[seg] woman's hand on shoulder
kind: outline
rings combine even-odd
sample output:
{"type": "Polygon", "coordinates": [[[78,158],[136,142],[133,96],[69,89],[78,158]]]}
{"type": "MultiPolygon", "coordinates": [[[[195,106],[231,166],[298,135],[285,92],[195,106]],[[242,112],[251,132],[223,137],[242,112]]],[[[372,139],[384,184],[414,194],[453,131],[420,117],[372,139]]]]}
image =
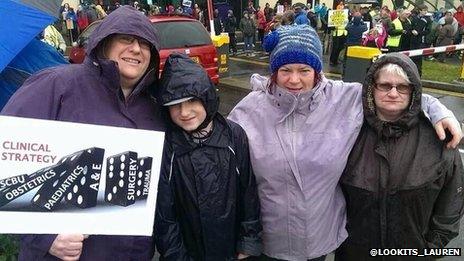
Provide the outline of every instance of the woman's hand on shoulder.
{"type": "Polygon", "coordinates": [[[447,139],[445,130],[446,131],[448,131],[451,135],[451,137],[449,137],[449,140],[446,145],[447,148],[453,148],[453,149],[457,147],[463,136],[460,124],[457,120],[451,117],[447,117],[437,122],[434,127],[438,136],[440,140],[445,140],[447,139]]]}

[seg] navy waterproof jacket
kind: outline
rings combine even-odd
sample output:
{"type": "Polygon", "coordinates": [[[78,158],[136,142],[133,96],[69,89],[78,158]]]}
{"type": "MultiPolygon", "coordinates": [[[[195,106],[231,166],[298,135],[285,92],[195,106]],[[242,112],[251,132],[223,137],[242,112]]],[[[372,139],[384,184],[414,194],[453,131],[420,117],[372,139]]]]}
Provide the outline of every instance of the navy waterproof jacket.
{"type": "Polygon", "coordinates": [[[362,35],[367,29],[367,25],[362,21],[362,17],[360,16],[356,16],[352,18],[354,19],[346,26],[347,33],[348,31],[346,42],[347,45],[361,45],[362,39],[362,35]]]}
{"type": "MultiPolygon", "coordinates": [[[[4,108],[1,114],[5,115],[102,125],[151,130],[164,130],[163,122],[159,114],[159,109],[148,92],[148,87],[156,84],[159,60],[158,49],[158,40],[150,22],[143,14],[128,7],[120,7],[107,17],[103,21],[95,30],[91,36],[87,48],[87,56],[83,64],[66,65],[44,70],[30,77],[24,84],[12,97],[4,108]],[[95,50],[102,40],[114,33],[120,33],[134,35],[145,39],[150,42],[153,46],[149,70],[125,100],[119,84],[119,73],[116,63],[109,60],[97,58],[95,50]]],[[[151,260],[154,250],[152,237],[90,235],[83,243],[83,249],[80,260],[151,260]]],[[[23,235],[21,241],[19,260],[59,260],[48,252],[57,235],[23,235]]]]}

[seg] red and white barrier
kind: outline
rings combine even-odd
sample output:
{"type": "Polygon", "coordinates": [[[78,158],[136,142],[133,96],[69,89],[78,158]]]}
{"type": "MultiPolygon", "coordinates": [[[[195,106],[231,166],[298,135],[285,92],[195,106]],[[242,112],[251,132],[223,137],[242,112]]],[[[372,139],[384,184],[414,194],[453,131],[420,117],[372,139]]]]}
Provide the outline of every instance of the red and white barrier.
{"type": "MultiPolygon", "coordinates": [[[[452,45],[429,48],[411,50],[399,52],[404,54],[410,57],[421,56],[425,56],[440,53],[464,50],[464,44],[460,44],[456,45],[452,45]]],[[[379,58],[385,55],[386,54],[382,54],[377,57],[379,58]]]]}

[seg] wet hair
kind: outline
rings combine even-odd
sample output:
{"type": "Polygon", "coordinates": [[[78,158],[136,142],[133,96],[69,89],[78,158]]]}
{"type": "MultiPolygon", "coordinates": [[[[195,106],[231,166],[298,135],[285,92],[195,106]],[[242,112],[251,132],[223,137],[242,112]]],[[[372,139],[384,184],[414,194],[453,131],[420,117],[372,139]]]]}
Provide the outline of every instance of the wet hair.
{"type": "Polygon", "coordinates": [[[295,13],[291,10],[287,10],[287,11],[283,13],[282,18],[281,25],[290,25],[294,23],[295,15],[295,13]]]}
{"type": "Polygon", "coordinates": [[[267,86],[268,92],[272,94],[277,85],[277,77],[278,71],[277,71],[273,73],[272,73],[268,81],[267,86]]]}
{"type": "Polygon", "coordinates": [[[411,82],[407,74],[399,65],[392,63],[387,63],[377,70],[374,75],[374,80],[376,81],[378,78],[381,72],[385,72],[393,74],[398,76],[402,78],[406,81],[407,84],[411,84],[411,82]]]}
{"type": "Polygon", "coordinates": [[[284,14],[277,14],[271,19],[274,21],[279,21],[277,22],[281,23],[283,15],[284,14]]]}
{"type": "Polygon", "coordinates": [[[95,57],[98,59],[108,59],[107,52],[108,47],[114,35],[115,34],[113,34],[106,37],[102,40],[100,41],[98,45],[95,49],[94,51],[95,53],[95,57]]]}

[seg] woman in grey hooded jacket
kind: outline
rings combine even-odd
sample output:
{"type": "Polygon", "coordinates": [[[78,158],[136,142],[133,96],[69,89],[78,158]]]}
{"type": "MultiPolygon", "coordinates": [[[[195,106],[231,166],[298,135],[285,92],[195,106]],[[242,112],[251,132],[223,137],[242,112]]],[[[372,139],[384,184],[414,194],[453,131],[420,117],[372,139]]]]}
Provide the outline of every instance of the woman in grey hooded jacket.
{"type": "MultiPolygon", "coordinates": [[[[261,206],[261,218],[263,229],[264,252],[268,257],[286,260],[324,259],[325,255],[333,251],[347,238],[345,201],[341,188],[338,183],[363,122],[363,113],[360,84],[329,80],[322,74],[322,48],[318,35],[310,26],[304,25],[282,26],[266,37],[264,45],[267,51],[272,51],[270,57],[271,79],[254,74],[251,80],[254,91],[245,97],[230,113],[229,118],[242,126],[248,136],[251,161],[256,178],[261,206]]],[[[432,122],[436,123],[450,114],[435,98],[424,95],[423,110],[429,114],[432,122]]],[[[452,133],[455,132],[453,144],[455,147],[461,138],[458,121],[452,121],[452,133]]]]}
{"type": "MultiPolygon", "coordinates": [[[[369,249],[413,249],[418,252],[414,255],[424,254],[424,248],[444,248],[450,240],[459,234],[459,222],[464,212],[464,176],[461,158],[457,149],[446,149],[444,142],[438,139],[430,122],[421,110],[422,86],[417,68],[410,58],[401,54],[389,54],[375,61],[368,72],[363,88],[364,123],[349,157],[341,182],[347,203],[347,222],[348,238],[337,252],[337,260],[373,260],[377,257],[371,253],[369,249]]],[[[389,256],[386,260],[404,260],[404,256],[389,256]]],[[[424,258],[432,260],[431,255],[424,258]]]]}

